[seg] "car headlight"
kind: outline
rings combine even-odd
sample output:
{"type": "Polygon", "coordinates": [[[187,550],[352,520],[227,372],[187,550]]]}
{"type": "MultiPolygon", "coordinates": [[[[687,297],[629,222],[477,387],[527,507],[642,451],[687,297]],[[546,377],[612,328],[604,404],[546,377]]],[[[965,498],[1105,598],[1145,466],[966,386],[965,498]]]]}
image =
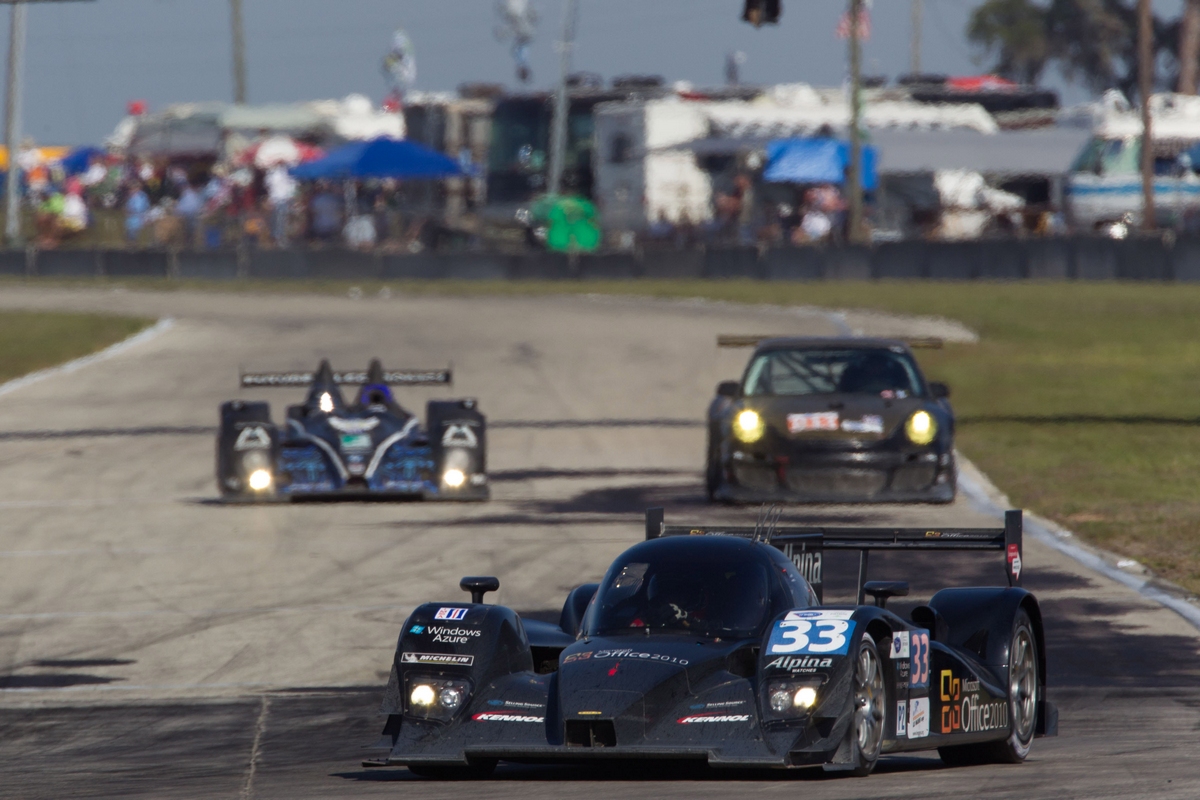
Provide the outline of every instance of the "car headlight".
{"type": "Polygon", "coordinates": [[[409,679],[407,712],[411,715],[424,718],[449,720],[465,705],[470,692],[470,684],[464,680],[417,676],[409,679]]]}
{"type": "Polygon", "coordinates": [[[738,412],[734,419],[733,426],[733,431],[736,438],[745,443],[752,443],[758,440],[764,435],[765,425],[760,414],[753,410],[747,409],[738,412]]]}
{"type": "Polygon", "coordinates": [[[413,706],[424,708],[432,706],[437,698],[437,692],[431,685],[422,683],[414,686],[410,694],[410,701],[413,706]]]}
{"type": "Polygon", "coordinates": [[[933,441],[938,431],[937,422],[931,414],[923,410],[918,410],[909,417],[905,425],[905,432],[909,440],[915,445],[926,445],[933,441]]]}
{"type": "Polygon", "coordinates": [[[254,491],[259,492],[264,491],[270,488],[272,481],[271,473],[265,469],[260,468],[252,471],[249,475],[247,481],[249,488],[254,491]]]}
{"type": "Polygon", "coordinates": [[[319,410],[324,413],[330,413],[334,411],[334,404],[331,394],[327,392],[323,392],[320,396],[318,402],[319,410]]]}
{"type": "Polygon", "coordinates": [[[466,477],[463,471],[455,468],[451,468],[446,470],[443,475],[443,481],[445,485],[451,488],[459,488],[464,484],[466,477]]]}
{"type": "Polygon", "coordinates": [[[818,690],[823,680],[820,676],[810,678],[773,680],[768,685],[767,696],[768,715],[775,718],[796,718],[807,714],[816,704],[818,697],[818,690]]]}

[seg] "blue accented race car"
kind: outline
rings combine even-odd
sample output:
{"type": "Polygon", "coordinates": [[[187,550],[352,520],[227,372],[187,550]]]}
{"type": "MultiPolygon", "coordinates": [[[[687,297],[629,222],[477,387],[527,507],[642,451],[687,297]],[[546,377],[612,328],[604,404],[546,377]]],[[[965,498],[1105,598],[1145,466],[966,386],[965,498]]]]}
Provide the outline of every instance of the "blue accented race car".
{"type": "Polygon", "coordinates": [[[450,370],[386,371],[373,359],[367,371],[335,373],[325,360],[315,373],[248,373],[241,376],[242,387],[309,387],[304,403],[288,407],[284,423],[273,424],[268,403],[236,400],[221,405],[216,464],[217,484],[222,497],[229,500],[279,500],[312,497],[392,496],[430,499],[485,500],[490,496],[486,468],[486,421],[473,399],[428,402],[425,424],[395,401],[391,386],[444,385],[451,383],[450,370]],[[360,386],[353,402],[346,402],[339,389],[344,385],[360,386]]]}

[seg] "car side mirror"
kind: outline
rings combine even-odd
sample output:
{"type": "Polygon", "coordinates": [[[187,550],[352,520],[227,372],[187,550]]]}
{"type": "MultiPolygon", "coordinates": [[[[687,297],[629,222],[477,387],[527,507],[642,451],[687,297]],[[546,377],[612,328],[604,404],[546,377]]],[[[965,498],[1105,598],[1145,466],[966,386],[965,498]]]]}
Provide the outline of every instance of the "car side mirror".
{"type": "Polygon", "coordinates": [[[463,578],[460,582],[460,588],[465,591],[470,592],[472,599],[472,603],[479,604],[483,603],[485,593],[499,590],[499,582],[498,578],[489,576],[469,576],[463,578]]]}
{"type": "Polygon", "coordinates": [[[951,394],[950,388],[947,384],[940,382],[930,382],[929,386],[931,394],[934,399],[948,399],[951,394]]]}
{"type": "Polygon", "coordinates": [[[730,398],[735,398],[739,396],[740,392],[740,384],[736,381],[723,381],[718,384],[716,392],[718,396],[730,398]]]}

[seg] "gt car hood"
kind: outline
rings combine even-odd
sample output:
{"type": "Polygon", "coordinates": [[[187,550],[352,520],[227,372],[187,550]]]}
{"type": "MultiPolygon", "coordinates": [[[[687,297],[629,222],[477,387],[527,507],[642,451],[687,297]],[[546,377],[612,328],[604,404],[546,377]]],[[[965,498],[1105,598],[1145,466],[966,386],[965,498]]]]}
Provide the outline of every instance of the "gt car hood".
{"type": "Polygon", "coordinates": [[[876,395],[852,394],[825,394],[821,395],[747,397],[743,407],[759,412],[766,424],[780,436],[798,442],[822,443],[856,441],[879,441],[894,436],[914,411],[929,406],[925,398],[915,397],[887,399],[876,395]]]}

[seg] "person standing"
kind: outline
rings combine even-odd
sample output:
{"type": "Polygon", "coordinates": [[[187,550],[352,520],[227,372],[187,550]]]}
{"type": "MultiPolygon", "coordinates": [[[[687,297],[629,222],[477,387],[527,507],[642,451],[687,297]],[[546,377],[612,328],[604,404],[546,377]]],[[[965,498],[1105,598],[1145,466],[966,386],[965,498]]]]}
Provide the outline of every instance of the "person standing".
{"type": "Polygon", "coordinates": [[[288,241],[288,230],[292,205],[297,193],[297,183],[284,165],[276,165],[269,170],[265,177],[265,187],[271,208],[272,234],[277,246],[286,248],[288,241]]]}
{"type": "Polygon", "coordinates": [[[150,208],[149,199],[141,183],[135,181],[132,185],[125,206],[125,212],[126,218],[125,222],[126,236],[129,244],[136,244],[145,225],[147,214],[150,208]]]}

